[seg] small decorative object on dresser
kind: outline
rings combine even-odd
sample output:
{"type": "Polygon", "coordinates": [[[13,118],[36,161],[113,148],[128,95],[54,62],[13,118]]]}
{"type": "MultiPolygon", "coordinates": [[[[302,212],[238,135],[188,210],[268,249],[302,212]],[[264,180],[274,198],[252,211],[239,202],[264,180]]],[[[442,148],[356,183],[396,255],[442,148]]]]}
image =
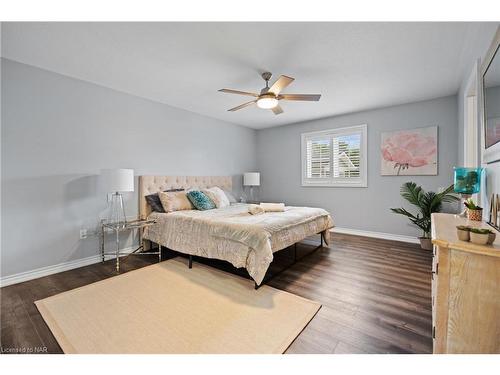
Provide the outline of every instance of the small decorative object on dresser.
{"type": "Polygon", "coordinates": [[[464,202],[464,204],[467,210],[467,217],[469,220],[476,221],[482,221],[482,216],[483,208],[479,206],[476,205],[472,199],[471,197],[464,202]]]}
{"type": "Polygon", "coordinates": [[[486,245],[488,242],[490,233],[492,233],[489,229],[479,228],[471,228],[470,231],[470,241],[473,243],[480,245],[486,245]]]}
{"type": "Polygon", "coordinates": [[[407,182],[402,185],[400,192],[401,196],[413,205],[419,208],[419,212],[415,215],[411,213],[404,208],[391,208],[392,212],[403,215],[408,217],[411,222],[420,228],[423,232],[423,236],[419,238],[421,244],[421,248],[427,250],[432,250],[431,235],[431,213],[440,212],[441,208],[443,202],[456,202],[459,198],[452,194],[454,185],[449,186],[448,188],[439,193],[429,192],[425,192],[422,187],[413,182],[407,182]]]}
{"type": "Polygon", "coordinates": [[[467,242],[470,241],[474,243],[481,244],[485,244],[485,240],[481,235],[488,234],[488,237],[486,241],[486,244],[491,245],[495,241],[496,237],[496,233],[488,229],[482,228],[474,228],[470,226],[466,225],[456,225],[457,232],[457,236],[459,240],[467,242]],[[474,237],[474,239],[471,238],[474,237]]]}
{"type": "Polygon", "coordinates": [[[470,233],[471,227],[464,225],[458,225],[457,227],[456,225],[457,232],[457,236],[459,240],[464,241],[469,241],[470,239],[470,233]]]}

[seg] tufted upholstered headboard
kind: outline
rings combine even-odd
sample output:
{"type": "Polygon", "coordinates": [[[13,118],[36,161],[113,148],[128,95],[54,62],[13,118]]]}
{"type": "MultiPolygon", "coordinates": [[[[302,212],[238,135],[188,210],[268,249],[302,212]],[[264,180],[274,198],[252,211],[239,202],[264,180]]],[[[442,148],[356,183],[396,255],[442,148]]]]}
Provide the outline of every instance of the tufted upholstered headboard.
{"type": "Polygon", "coordinates": [[[217,186],[222,189],[232,191],[232,176],[139,176],[139,216],[144,219],[151,213],[151,209],[145,198],[146,195],[153,194],[164,190],[182,188],[186,189],[191,188],[207,188],[217,186]]]}

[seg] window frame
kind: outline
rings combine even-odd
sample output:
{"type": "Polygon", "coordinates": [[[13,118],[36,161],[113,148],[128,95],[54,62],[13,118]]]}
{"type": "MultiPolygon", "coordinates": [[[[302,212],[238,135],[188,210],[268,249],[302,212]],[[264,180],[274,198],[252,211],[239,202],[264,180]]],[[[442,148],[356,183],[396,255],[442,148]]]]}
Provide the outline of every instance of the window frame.
{"type": "MultiPolygon", "coordinates": [[[[303,187],[368,187],[367,180],[367,124],[362,124],[360,125],[330,129],[304,133],[301,134],[301,178],[303,187]],[[332,177],[328,178],[314,179],[307,178],[307,141],[313,138],[332,137],[343,135],[352,134],[354,133],[361,133],[360,154],[360,178],[355,181],[351,178],[338,178],[332,177]]],[[[331,152],[331,156],[330,167],[333,173],[333,152],[331,152]]]]}

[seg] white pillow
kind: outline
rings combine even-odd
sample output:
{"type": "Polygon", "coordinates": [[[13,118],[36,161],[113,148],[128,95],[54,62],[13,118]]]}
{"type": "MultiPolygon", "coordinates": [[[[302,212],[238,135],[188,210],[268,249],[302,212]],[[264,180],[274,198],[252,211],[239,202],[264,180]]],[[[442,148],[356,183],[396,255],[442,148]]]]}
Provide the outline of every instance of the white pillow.
{"type": "Polygon", "coordinates": [[[237,199],[235,197],[232,192],[225,190],[222,191],[225,193],[225,194],[230,203],[237,203],[237,199]]]}
{"type": "Polygon", "coordinates": [[[213,187],[211,188],[202,190],[204,193],[208,195],[210,199],[214,202],[217,208],[222,208],[230,205],[230,203],[226,195],[223,191],[223,190],[218,187],[213,187]]]}

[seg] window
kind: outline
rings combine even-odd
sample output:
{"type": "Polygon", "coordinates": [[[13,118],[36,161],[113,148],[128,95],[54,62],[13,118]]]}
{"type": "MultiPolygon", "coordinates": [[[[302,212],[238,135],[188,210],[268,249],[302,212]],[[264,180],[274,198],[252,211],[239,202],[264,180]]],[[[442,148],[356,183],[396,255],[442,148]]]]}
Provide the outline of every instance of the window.
{"type": "Polygon", "coordinates": [[[367,125],[358,126],[307,133],[302,133],[302,186],[326,186],[367,187],[367,169],[366,146],[367,125]]]}

